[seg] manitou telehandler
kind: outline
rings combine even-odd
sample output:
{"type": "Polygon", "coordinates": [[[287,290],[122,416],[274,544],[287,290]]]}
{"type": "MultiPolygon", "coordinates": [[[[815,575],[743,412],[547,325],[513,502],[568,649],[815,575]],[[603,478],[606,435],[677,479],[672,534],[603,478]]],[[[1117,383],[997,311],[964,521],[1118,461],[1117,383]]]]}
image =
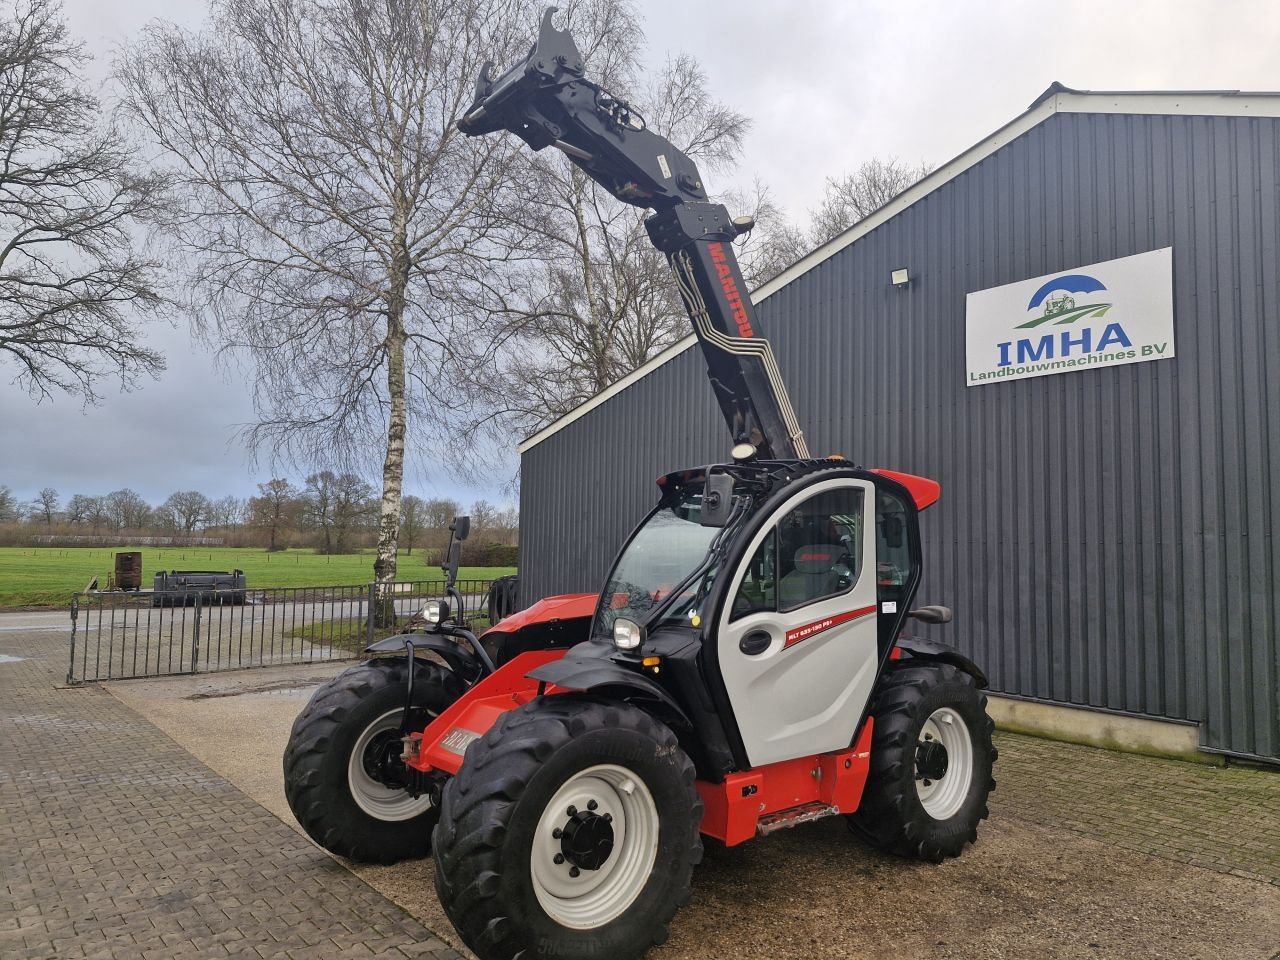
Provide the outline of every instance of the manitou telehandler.
{"type": "Polygon", "coordinates": [[[729,461],[661,476],[658,503],[625,543],[599,594],[548,598],[474,636],[453,583],[466,522],[460,519],[448,554],[449,597],[427,603],[411,631],[371,645],[372,658],[320,688],[294,725],[284,760],[287,798],[300,823],[319,844],[351,859],[382,862],[434,853],[438,898],[466,944],[483,960],[544,956],[625,960],[664,940],[674,911],[687,901],[705,835],[727,845],[835,814],[875,847],[931,861],[958,855],[986,816],[994,758],[980,669],[952,647],[903,635],[909,617],[935,623],[951,620],[945,607],[910,608],[922,573],[917,513],[938,499],[939,485],[927,479],[810,457],[768,343],[762,335],[731,245],[751,224],[709,201],[697,166],[620,99],[586,78],[582,56],[548,11],[528,59],[495,79],[482,70],[474,103],[458,125],[470,136],[510,130],[536,150],[554,146],[621,201],[656,211],[646,220],[651,241],[668,256],[734,443],[729,461]]]}

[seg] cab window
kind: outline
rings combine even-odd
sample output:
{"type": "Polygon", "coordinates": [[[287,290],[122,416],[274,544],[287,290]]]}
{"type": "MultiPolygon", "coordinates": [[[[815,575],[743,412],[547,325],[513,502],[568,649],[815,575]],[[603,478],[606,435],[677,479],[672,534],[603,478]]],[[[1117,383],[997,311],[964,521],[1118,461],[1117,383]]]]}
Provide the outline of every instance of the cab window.
{"type": "Polygon", "coordinates": [[[749,562],[732,607],[731,620],[761,611],[789,611],[850,591],[860,575],[863,528],[863,490],[858,486],[826,491],[807,500],[785,515],[770,531],[749,562]]]}
{"type": "Polygon", "coordinates": [[[882,614],[896,615],[900,605],[906,602],[906,593],[918,560],[914,555],[908,531],[908,507],[898,495],[881,491],[877,496],[876,523],[877,549],[877,597],[882,614]]]}
{"type": "Polygon", "coordinates": [[[885,656],[894,643],[901,616],[910,598],[910,593],[919,574],[920,558],[912,532],[914,507],[898,495],[882,490],[877,492],[875,522],[877,545],[877,562],[876,577],[879,612],[878,623],[878,643],[881,656],[885,656]]]}

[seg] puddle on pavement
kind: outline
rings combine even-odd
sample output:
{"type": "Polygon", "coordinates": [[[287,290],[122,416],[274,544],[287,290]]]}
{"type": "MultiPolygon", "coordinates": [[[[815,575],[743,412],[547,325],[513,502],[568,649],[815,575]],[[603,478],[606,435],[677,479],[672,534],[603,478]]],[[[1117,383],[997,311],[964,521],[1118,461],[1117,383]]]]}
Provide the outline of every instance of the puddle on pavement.
{"type": "Polygon", "coordinates": [[[308,685],[306,686],[289,687],[267,690],[260,690],[248,691],[238,696],[253,697],[292,697],[309,696],[319,685],[308,685]]]}
{"type": "Polygon", "coordinates": [[[296,697],[310,695],[322,682],[300,684],[293,682],[285,685],[263,687],[215,690],[198,692],[185,697],[186,700],[198,700],[237,697],[296,697]]]}

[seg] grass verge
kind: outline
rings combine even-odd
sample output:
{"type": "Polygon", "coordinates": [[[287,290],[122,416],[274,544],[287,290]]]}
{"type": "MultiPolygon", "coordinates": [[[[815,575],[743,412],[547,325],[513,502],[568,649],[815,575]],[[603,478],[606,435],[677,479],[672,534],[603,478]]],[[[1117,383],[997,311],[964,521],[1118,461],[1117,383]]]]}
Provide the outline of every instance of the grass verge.
{"type": "MultiPolygon", "coordinates": [[[[211,547],[190,548],[4,547],[0,549],[0,610],[28,607],[62,607],[95,576],[104,590],[114,567],[114,553],[140,549],[143,555],[143,588],[149,587],[155,574],[165,569],[245,571],[248,588],[339,585],[366,583],[373,579],[374,551],[340,555],[320,555],[308,550],[290,550],[273,553],[251,548],[211,547]]],[[[424,563],[421,554],[400,555],[397,579],[404,581],[441,579],[440,567],[424,563]]],[[[459,573],[460,579],[491,579],[516,572],[512,567],[465,567],[459,573]]]]}

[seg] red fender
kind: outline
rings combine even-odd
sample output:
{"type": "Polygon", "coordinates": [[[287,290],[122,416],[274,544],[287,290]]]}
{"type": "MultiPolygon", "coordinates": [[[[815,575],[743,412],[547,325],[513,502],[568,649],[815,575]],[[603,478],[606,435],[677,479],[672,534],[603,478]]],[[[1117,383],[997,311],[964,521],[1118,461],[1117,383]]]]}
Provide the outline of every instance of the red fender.
{"type": "Polygon", "coordinates": [[[461,766],[466,747],[489,730],[502,714],[525,704],[537,696],[539,683],[525,675],[543,664],[562,658],[567,651],[563,649],[524,652],[517,656],[474,686],[434,720],[420,733],[413,733],[409,736],[420,741],[417,754],[407,765],[423,773],[435,769],[455,776],[461,766]]]}

